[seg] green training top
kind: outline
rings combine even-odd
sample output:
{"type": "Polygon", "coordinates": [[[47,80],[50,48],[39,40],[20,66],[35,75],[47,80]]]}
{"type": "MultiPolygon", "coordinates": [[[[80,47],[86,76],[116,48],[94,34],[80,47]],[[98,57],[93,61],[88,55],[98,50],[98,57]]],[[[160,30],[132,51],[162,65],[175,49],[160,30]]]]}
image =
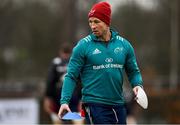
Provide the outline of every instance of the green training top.
{"type": "Polygon", "coordinates": [[[83,87],[82,92],[82,102],[91,103],[99,103],[111,105],[123,104],[124,102],[122,86],[123,86],[123,81],[124,71],[126,72],[130,83],[132,87],[139,85],[142,86],[142,78],[136,60],[133,47],[131,45],[127,40],[118,35],[116,31],[111,30],[112,35],[110,41],[106,43],[99,40],[97,38],[93,33],[84,38],[79,41],[77,45],[73,48],[73,52],[70,59],[64,81],[63,86],[61,97],[61,104],[67,103],[68,104],[73,92],[77,82],[80,75],[81,82],[83,87]]]}

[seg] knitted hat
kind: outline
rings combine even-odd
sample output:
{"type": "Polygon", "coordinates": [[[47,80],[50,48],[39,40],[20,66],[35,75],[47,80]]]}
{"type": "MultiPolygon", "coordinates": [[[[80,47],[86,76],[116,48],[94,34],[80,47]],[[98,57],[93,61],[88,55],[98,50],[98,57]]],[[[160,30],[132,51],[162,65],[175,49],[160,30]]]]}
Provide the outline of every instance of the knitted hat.
{"type": "Polygon", "coordinates": [[[94,4],[90,11],[88,15],[88,18],[93,17],[95,17],[99,19],[104,22],[109,26],[111,21],[111,7],[109,3],[107,2],[101,2],[94,4]]]}

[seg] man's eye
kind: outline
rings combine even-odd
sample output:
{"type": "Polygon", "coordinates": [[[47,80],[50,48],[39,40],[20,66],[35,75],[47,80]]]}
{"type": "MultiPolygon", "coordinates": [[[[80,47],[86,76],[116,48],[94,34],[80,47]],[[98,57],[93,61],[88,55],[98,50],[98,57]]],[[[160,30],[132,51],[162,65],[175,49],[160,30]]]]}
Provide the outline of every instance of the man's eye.
{"type": "Polygon", "coordinates": [[[89,24],[93,23],[91,22],[93,21],[89,21],[89,24]]]}
{"type": "Polygon", "coordinates": [[[101,21],[95,20],[94,23],[99,23],[101,21]]]}

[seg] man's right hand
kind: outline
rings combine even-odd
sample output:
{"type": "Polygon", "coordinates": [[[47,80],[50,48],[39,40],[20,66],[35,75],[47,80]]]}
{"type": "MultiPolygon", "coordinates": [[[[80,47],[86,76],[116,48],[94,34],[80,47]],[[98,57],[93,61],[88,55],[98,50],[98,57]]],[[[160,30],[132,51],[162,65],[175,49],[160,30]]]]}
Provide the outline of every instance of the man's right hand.
{"type": "Polygon", "coordinates": [[[71,112],[71,111],[68,104],[62,104],[60,107],[58,115],[60,119],[61,118],[62,118],[65,113],[70,112],[71,112]]]}

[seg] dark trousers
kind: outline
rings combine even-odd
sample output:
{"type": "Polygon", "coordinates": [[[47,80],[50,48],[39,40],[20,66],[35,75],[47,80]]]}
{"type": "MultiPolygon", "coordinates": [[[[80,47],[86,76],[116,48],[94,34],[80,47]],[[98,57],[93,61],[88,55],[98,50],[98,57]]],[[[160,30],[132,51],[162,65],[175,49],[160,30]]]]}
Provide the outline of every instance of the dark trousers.
{"type": "Polygon", "coordinates": [[[86,104],[82,104],[84,105],[82,106],[85,112],[86,124],[126,124],[126,118],[127,114],[126,113],[126,109],[125,105],[108,105],[93,103],[84,103],[86,104]]]}

